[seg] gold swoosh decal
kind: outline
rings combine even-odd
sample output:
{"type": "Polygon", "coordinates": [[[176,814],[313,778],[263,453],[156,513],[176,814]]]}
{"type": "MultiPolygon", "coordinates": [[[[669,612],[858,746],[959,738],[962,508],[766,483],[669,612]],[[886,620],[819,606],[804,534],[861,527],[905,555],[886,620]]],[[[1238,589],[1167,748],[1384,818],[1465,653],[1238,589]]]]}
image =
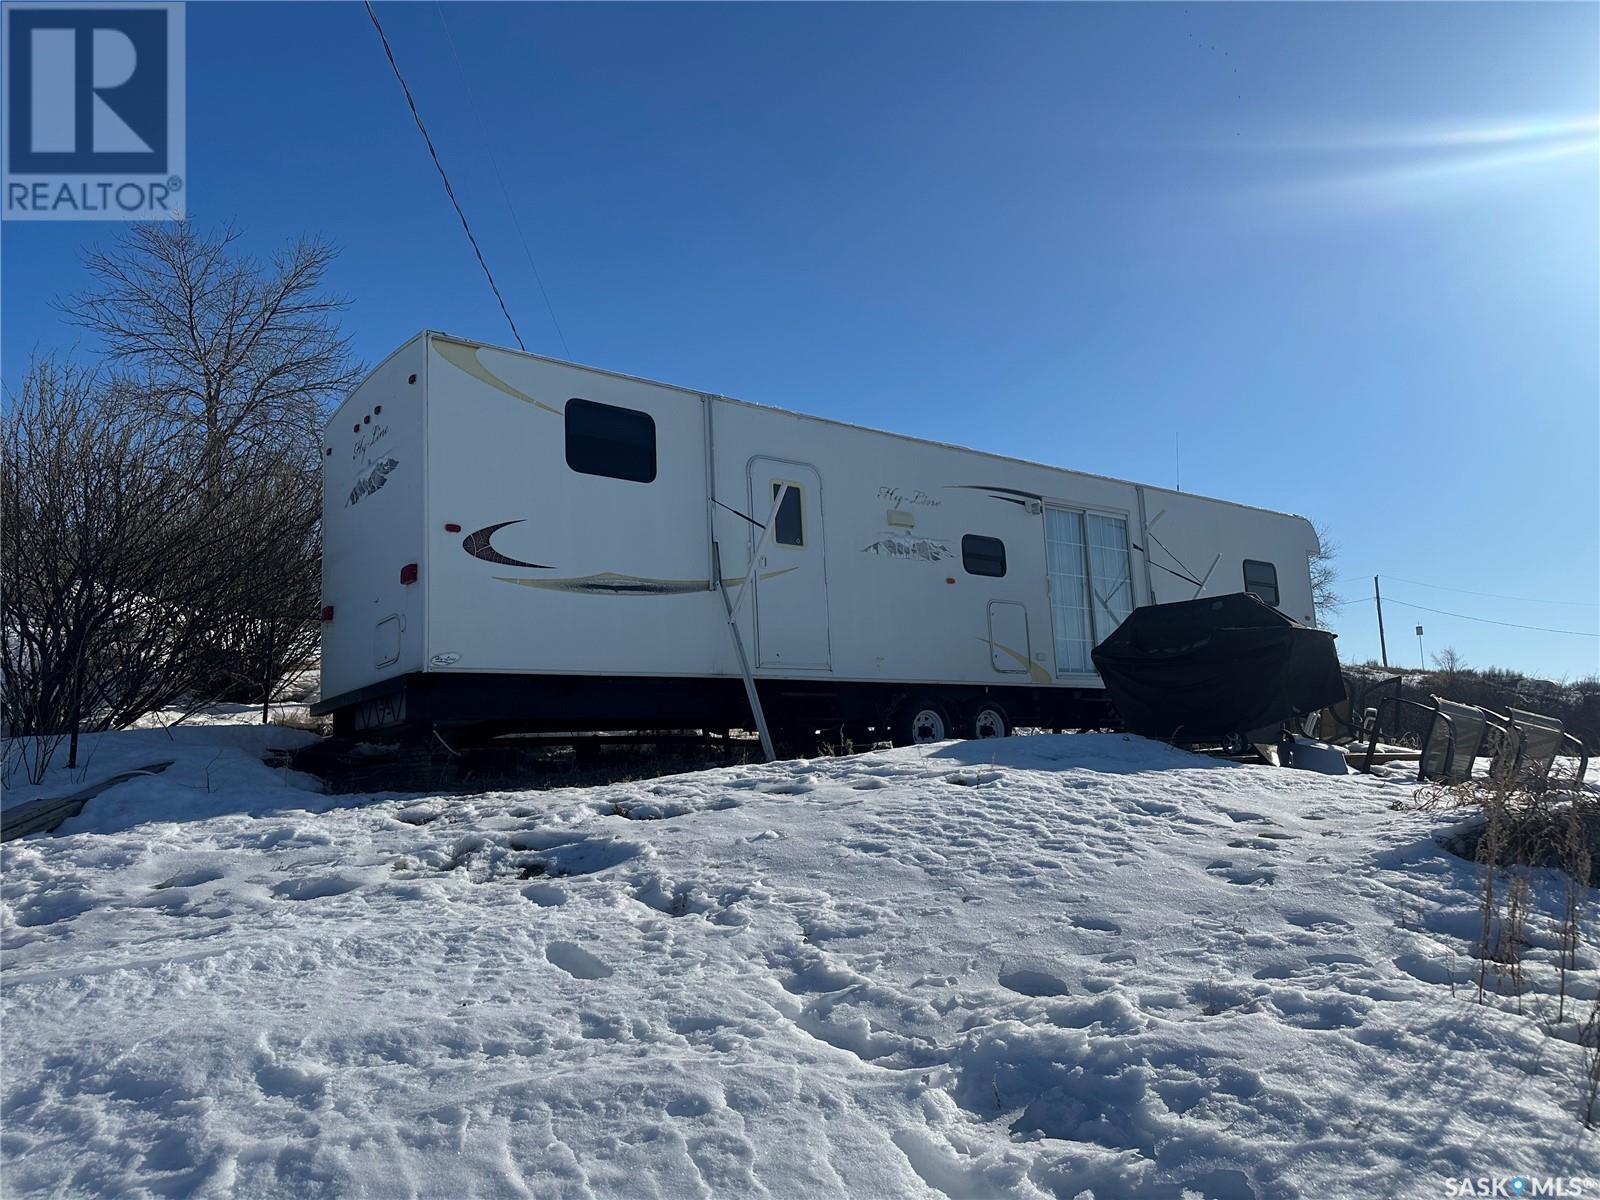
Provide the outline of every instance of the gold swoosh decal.
{"type": "Polygon", "coordinates": [[[506,382],[484,365],[478,355],[478,349],[471,345],[435,336],[433,342],[440,356],[469,375],[511,397],[558,416],[564,415],[561,410],[527,395],[506,382]]]}
{"type": "MultiPolygon", "coordinates": [[[[589,576],[566,578],[493,577],[498,581],[534,588],[584,594],[627,595],[677,595],[709,591],[708,580],[662,579],[632,576],[611,572],[603,572],[589,576]]],[[[760,574],[758,578],[765,581],[788,573],[798,568],[789,567],[760,574]]],[[[742,576],[723,580],[727,584],[742,583],[742,576]]]]}
{"type": "Polygon", "coordinates": [[[979,640],[1007,654],[1027,668],[1032,683],[1047,684],[1052,682],[1049,673],[1021,653],[1010,647],[989,638],[979,637],[979,640]]]}

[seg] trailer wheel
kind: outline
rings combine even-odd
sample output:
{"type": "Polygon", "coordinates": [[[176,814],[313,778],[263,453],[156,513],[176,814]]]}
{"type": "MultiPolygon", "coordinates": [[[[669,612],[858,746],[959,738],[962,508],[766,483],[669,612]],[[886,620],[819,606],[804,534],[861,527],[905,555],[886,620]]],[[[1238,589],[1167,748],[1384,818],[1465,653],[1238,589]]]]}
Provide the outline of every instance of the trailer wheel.
{"type": "Polygon", "coordinates": [[[945,706],[929,697],[913,698],[899,709],[892,723],[892,740],[896,746],[933,743],[946,740],[952,736],[952,723],[945,706]]]}
{"type": "Polygon", "coordinates": [[[997,703],[985,700],[979,703],[973,710],[969,728],[969,736],[975,739],[997,738],[1009,736],[1014,731],[1006,711],[997,703]]]}

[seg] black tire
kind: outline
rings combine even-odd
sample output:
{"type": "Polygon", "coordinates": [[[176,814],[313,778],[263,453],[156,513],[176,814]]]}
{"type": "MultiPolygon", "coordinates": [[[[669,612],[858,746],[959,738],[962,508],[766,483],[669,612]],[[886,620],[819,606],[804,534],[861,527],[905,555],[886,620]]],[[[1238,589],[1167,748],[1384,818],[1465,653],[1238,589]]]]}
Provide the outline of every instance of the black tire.
{"type": "Polygon", "coordinates": [[[930,696],[912,697],[898,708],[891,722],[891,738],[896,746],[934,743],[958,736],[946,705],[930,696]]]}
{"type": "Polygon", "coordinates": [[[1014,731],[1014,727],[1006,709],[996,701],[986,699],[978,702],[971,708],[966,731],[968,737],[974,739],[984,739],[1010,736],[1014,731]]]}

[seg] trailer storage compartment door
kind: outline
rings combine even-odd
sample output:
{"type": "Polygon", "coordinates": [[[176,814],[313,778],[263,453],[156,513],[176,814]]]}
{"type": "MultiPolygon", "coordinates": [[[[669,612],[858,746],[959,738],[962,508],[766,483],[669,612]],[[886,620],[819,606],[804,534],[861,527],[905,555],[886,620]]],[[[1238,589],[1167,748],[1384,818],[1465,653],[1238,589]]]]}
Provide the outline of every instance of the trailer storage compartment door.
{"type": "Polygon", "coordinates": [[[1026,607],[1018,602],[991,601],[988,607],[991,659],[994,670],[1003,673],[1028,675],[1031,663],[1031,654],[1026,607]]]}
{"type": "MultiPolygon", "coordinates": [[[[760,667],[825,671],[831,667],[826,580],[823,551],[823,525],[819,475],[811,466],[777,459],[754,458],[749,465],[750,511],[765,521],[781,491],[788,486],[764,545],[755,578],[756,638],[760,667]]],[[[761,530],[752,529],[752,547],[760,540],[761,530]]]]}

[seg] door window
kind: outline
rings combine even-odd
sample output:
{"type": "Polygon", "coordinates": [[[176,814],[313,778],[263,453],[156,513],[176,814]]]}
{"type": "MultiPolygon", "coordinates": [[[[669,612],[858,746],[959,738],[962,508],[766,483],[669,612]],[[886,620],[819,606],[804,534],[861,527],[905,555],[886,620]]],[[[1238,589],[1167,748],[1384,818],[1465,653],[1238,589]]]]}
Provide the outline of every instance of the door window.
{"type": "Polygon", "coordinates": [[[775,481],[771,484],[773,501],[777,501],[780,491],[788,486],[773,521],[772,543],[783,546],[803,547],[805,543],[804,530],[804,508],[802,490],[800,485],[783,481],[775,481]]]}

